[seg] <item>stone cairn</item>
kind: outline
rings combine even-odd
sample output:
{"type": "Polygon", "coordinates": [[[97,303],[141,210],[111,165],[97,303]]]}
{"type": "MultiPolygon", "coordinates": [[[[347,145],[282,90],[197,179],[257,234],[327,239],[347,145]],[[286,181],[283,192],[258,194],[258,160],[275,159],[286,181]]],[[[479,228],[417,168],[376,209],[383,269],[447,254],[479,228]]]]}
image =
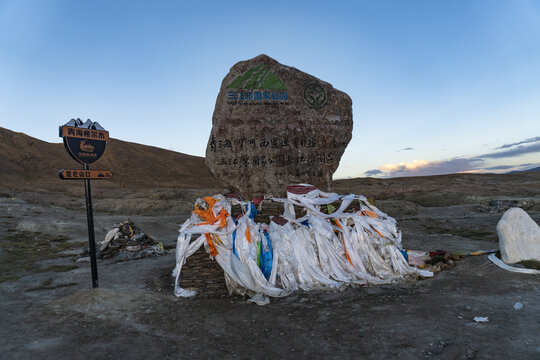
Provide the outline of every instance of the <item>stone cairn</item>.
{"type": "Polygon", "coordinates": [[[97,258],[106,259],[116,257],[123,259],[136,259],[151,256],[159,256],[167,253],[162,244],[146,234],[131,221],[127,220],[114,226],[114,228],[108,232],[103,241],[97,243],[98,247],[97,258]]]}

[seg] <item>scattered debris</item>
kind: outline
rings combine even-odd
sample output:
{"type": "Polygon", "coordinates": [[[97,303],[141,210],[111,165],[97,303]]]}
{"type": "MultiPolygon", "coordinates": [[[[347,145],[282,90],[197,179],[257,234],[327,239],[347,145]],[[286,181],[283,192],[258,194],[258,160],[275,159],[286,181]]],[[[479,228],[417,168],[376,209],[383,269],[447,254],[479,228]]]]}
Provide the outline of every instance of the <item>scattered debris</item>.
{"type": "Polygon", "coordinates": [[[421,267],[425,267],[425,261],[430,259],[428,254],[426,252],[415,250],[407,250],[407,258],[409,265],[414,266],[421,267]]]}
{"type": "Polygon", "coordinates": [[[414,250],[407,250],[407,257],[409,265],[428,270],[432,272],[438,272],[444,269],[450,268],[454,266],[456,261],[463,257],[496,253],[498,250],[494,249],[492,250],[484,250],[467,252],[451,253],[441,250],[436,250],[429,252],[425,252],[414,250]]]}
{"type": "Polygon", "coordinates": [[[503,200],[491,200],[488,207],[484,206],[478,208],[479,211],[491,214],[500,214],[513,207],[517,207],[526,210],[528,210],[535,206],[535,201],[530,199],[505,199],[503,200]]]}
{"type": "Polygon", "coordinates": [[[474,321],[477,323],[485,323],[489,322],[489,318],[487,317],[474,317],[473,320],[474,321]]]}
{"type": "Polygon", "coordinates": [[[459,260],[460,256],[453,254],[447,252],[442,250],[436,250],[429,252],[424,252],[412,250],[407,250],[408,260],[409,265],[416,266],[421,269],[425,269],[434,272],[438,272],[444,269],[450,268],[455,265],[455,260],[459,260]]]}
{"type": "Polygon", "coordinates": [[[437,250],[429,252],[430,260],[426,261],[427,267],[429,271],[437,272],[450,267],[454,266],[454,260],[460,259],[458,258],[460,257],[454,256],[447,252],[442,250],[437,250]]]}
{"type": "Polygon", "coordinates": [[[107,259],[108,258],[118,257],[122,259],[137,259],[152,256],[159,256],[167,253],[162,244],[149,236],[136,226],[129,219],[119,224],[116,224],[113,229],[108,232],[103,241],[97,243],[98,247],[97,254],[97,258],[107,259]]]}

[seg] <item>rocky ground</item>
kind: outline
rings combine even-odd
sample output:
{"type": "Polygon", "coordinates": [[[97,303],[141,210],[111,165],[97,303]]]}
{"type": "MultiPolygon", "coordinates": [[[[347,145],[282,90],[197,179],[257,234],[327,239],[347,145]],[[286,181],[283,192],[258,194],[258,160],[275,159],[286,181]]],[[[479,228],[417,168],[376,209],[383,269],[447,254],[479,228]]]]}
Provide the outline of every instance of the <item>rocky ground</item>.
{"type": "MultiPolygon", "coordinates": [[[[539,276],[512,273],[499,269],[483,255],[462,258],[430,279],[407,283],[349,289],[342,292],[299,292],[265,306],[250,305],[241,297],[227,295],[216,265],[200,252],[189,259],[183,272],[185,286],[199,287],[200,295],[189,300],[174,297],[170,273],[174,266],[174,254],[128,261],[110,259],[98,260],[100,289],[91,289],[90,264],[79,256],[87,245],[86,220],[82,184],[62,188],[0,184],[0,324],[0,359],[73,358],[291,358],[515,359],[540,358],[540,280],[539,276]],[[489,323],[475,323],[473,317],[489,317],[489,323]],[[519,302],[524,306],[518,310],[513,305],[519,302]]],[[[469,175],[385,180],[356,180],[337,182],[338,192],[353,192],[373,197],[378,207],[396,218],[403,233],[403,245],[409,249],[460,252],[498,248],[496,225],[507,206],[522,206],[540,224],[540,176],[538,172],[525,175],[473,177],[469,175]]],[[[188,216],[196,196],[214,194],[222,189],[159,189],[147,190],[113,187],[94,184],[96,238],[101,241],[113,225],[129,218],[146,233],[162,243],[166,249],[173,250],[179,226],[188,216]]]]}

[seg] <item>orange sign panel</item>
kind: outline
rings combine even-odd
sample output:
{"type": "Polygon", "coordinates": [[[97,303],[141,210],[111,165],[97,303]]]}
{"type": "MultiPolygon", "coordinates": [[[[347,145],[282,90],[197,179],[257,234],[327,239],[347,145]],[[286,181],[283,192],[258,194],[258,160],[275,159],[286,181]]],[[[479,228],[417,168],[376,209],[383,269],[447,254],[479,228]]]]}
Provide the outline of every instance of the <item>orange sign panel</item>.
{"type": "Polygon", "coordinates": [[[58,174],[61,179],[67,180],[71,180],[76,179],[76,180],[85,179],[94,179],[98,180],[100,179],[104,180],[112,178],[112,172],[104,170],[91,170],[69,169],[61,169],[58,174]]]}
{"type": "Polygon", "coordinates": [[[68,137],[85,139],[92,140],[96,140],[109,141],[109,135],[108,131],[99,130],[95,130],[77,127],[67,126],[62,126],[62,137],[68,137]]]}

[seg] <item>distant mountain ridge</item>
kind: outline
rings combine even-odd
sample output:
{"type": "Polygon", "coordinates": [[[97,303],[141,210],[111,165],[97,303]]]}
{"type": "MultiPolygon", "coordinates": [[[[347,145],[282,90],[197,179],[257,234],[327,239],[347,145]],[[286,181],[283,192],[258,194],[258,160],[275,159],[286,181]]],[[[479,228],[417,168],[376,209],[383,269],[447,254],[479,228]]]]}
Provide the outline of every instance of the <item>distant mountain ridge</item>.
{"type": "MultiPolygon", "coordinates": [[[[103,180],[116,186],[123,185],[147,188],[173,187],[178,188],[222,188],[218,181],[208,171],[203,158],[154,147],[119,140],[111,138],[103,157],[93,165],[91,169],[109,170],[113,172],[113,180],[103,180]]],[[[0,185],[66,184],[66,180],[60,180],[57,175],[60,169],[76,169],[82,167],[70,157],[61,143],[50,143],[0,127],[0,185]]],[[[502,178],[509,176],[534,176],[534,174],[526,175],[530,173],[540,171],[540,167],[521,171],[513,171],[506,174],[454,174],[426,177],[385,179],[361,178],[334,180],[335,189],[345,191],[348,187],[361,186],[356,190],[361,193],[362,184],[375,182],[388,185],[406,182],[422,182],[426,179],[434,178],[480,179],[484,176],[502,178]]],[[[396,184],[386,190],[397,191],[396,184]]]]}
{"type": "MultiPolygon", "coordinates": [[[[216,179],[211,175],[204,163],[204,158],[171,151],[151,146],[142,145],[115,139],[111,139],[102,158],[93,165],[91,169],[110,170],[114,173],[111,182],[121,185],[130,185],[144,187],[212,188],[220,186],[216,179]]],[[[50,143],[0,127],[0,184],[19,184],[62,183],[57,175],[58,171],[63,168],[79,169],[82,165],[74,161],[68,154],[61,143],[50,143]]]]}
{"type": "Polygon", "coordinates": [[[508,174],[518,173],[527,172],[531,172],[540,171],[540,167],[535,167],[535,168],[524,170],[517,170],[509,172],[506,173],[508,174]]]}

